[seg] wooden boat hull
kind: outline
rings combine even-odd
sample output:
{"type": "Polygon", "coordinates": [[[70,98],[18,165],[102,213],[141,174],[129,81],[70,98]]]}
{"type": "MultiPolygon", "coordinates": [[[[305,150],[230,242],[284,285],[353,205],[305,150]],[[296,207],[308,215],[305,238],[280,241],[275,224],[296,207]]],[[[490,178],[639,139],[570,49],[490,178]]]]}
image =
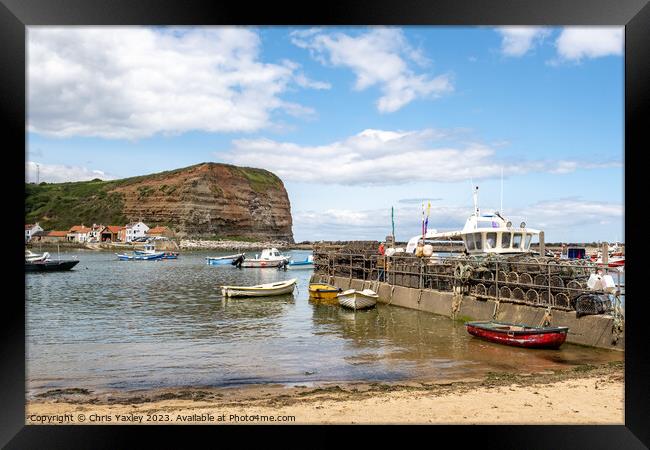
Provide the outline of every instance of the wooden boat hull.
{"type": "Polygon", "coordinates": [[[344,307],[356,310],[371,308],[375,306],[378,298],[377,294],[369,294],[373,291],[366,290],[367,292],[351,289],[340,293],[337,296],[339,304],[344,307]]]}
{"type": "Polygon", "coordinates": [[[222,286],[222,295],[225,297],[263,297],[290,294],[292,293],[296,285],[296,279],[292,279],[286,281],[253,286],[222,286]]]}
{"type": "Polygon", "coordinates": [[[513,324],[494,322],[465,322],[468,333],[485,340],[501,344],[529,348],[557,348],[565,342],[568,331],[568,327],[530,327],[513,324]]]}
{"type": "Polygon", "coordinates": [[[65,261],[55,261],[49,260],[51,261],[25,262],[25,272],[45,272],[62,271],[66,271],[71,269],[79,263],[79,260],[65,261]]]}
{"type": "Polygon", "coordinates": [[[337,296],[341,291],[341,289],[331,285],[325,284],[315,283],[309,285],[309,297],[315,300],[326,301],[337,301],[337,296]]]}

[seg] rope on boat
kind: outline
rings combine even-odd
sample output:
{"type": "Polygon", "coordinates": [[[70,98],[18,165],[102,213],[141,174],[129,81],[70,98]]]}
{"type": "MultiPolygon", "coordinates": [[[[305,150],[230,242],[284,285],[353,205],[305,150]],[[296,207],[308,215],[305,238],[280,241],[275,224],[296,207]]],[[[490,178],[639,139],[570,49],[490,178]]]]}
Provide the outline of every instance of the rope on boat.
{"type": "Polygon", "coordinates": [[[388,303],[389,306],[392,303],[394,290],[395,288],[395,286],[392,286],[391,288],[390,299],[388,303]]]}
{"type": "Polygon", "coordinates": [[[551,306],[548,306],[542,319],[542,321],[540,326],[545,327],[546,327],[550,326],[552,318],[552,313],[551,306]]]}
{"type": "Polygon", "coordinates": [[[423,290],[424,289],[420,289],[418,300],[417,302],[418,304],[419,305],[421,301],[423,290]]]}

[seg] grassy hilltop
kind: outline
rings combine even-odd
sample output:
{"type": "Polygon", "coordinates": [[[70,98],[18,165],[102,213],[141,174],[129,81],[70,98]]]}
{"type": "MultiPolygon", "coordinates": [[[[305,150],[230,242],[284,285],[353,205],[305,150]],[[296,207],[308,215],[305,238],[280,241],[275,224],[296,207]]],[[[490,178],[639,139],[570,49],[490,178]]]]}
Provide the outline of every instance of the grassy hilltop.
{"type": "Polygon", "coordinates": [[[142,187],[138,187],[139,199],[144,200],[157,191],[168,196],[178,195],[177,187],[165,184],[168,179],[206,164],[228,168],[232,174],[247,180],[253,191],[262,193],[270,189],[283,189],[282,181],[272,173],[262,169],[248,168],[212,163],[204,163],[184,168],[147,175],[107,181],[96,179],[90,181],[59,183],[30,183],[25,185],[25,223],[39,222],[42,227],[47,230],[55,229],[64,230],[74,225],[80,224],[91,225],[95,223],[122,225],[130,220],[124,213],[125,199],[124,193],[115,190],[130,185],[138,185],[144,183],[142,187]]]}

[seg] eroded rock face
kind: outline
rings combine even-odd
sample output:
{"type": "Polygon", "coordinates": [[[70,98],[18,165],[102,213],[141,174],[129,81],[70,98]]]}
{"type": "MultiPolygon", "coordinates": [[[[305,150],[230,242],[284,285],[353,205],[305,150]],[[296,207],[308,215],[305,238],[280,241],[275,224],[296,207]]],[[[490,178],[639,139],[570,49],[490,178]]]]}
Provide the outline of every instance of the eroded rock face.
{"type": "Polygon", "coordinates": [[[121,194],[124,200],[124,215],[130,220],[141,220],[148,224],[167,225],[181,235],[200,237],[200,236],[237,237],[264,240],[280,240],[293,243],[292,221],[288,196],[281,180],[270,172],[260,169],[253,169],[213,163],[205,163],[184,169],[141,177],[115,187],[109,191],[121,194]]]}

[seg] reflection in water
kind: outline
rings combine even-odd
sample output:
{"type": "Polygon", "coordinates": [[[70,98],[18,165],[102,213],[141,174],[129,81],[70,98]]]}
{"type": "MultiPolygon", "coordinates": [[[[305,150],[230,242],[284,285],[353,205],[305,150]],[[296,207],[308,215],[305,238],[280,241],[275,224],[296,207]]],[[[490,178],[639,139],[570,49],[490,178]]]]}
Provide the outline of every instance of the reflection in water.
{"type": "MultiPolygon", "coordinates": [[[[78,252],[80,262],[73,272],[26,274],[27,364],[28,388],[33,392],[53,387],[130,388],[188,385],[226,385],[265,382],[292,383],[351,380],[393,380],[417,377],[442,378],[469,376],[491,370],[513,370],[532,371],[570,364],[622,359],[622,354],[564,344],[560,351],[519,349],[481,341],[468,335],[462,324],[440,316],[381,304],[372,310],[350,311],[336,305],[308,300],[308,284],[311,271],[279,271],[275,269],[237,269],[231,266],[207,266],[203,258],[216,252],[183,253],[178,260],[156,261],[119,261],[110,253],[78,252]],[[288,279],[298,277],[298,289],[291,295],[261,298],[221,298],[220,285],[254,285],[288,279]]],[[[304,260],[309,252],[293,251],[294,260],[304,260]]]]}

